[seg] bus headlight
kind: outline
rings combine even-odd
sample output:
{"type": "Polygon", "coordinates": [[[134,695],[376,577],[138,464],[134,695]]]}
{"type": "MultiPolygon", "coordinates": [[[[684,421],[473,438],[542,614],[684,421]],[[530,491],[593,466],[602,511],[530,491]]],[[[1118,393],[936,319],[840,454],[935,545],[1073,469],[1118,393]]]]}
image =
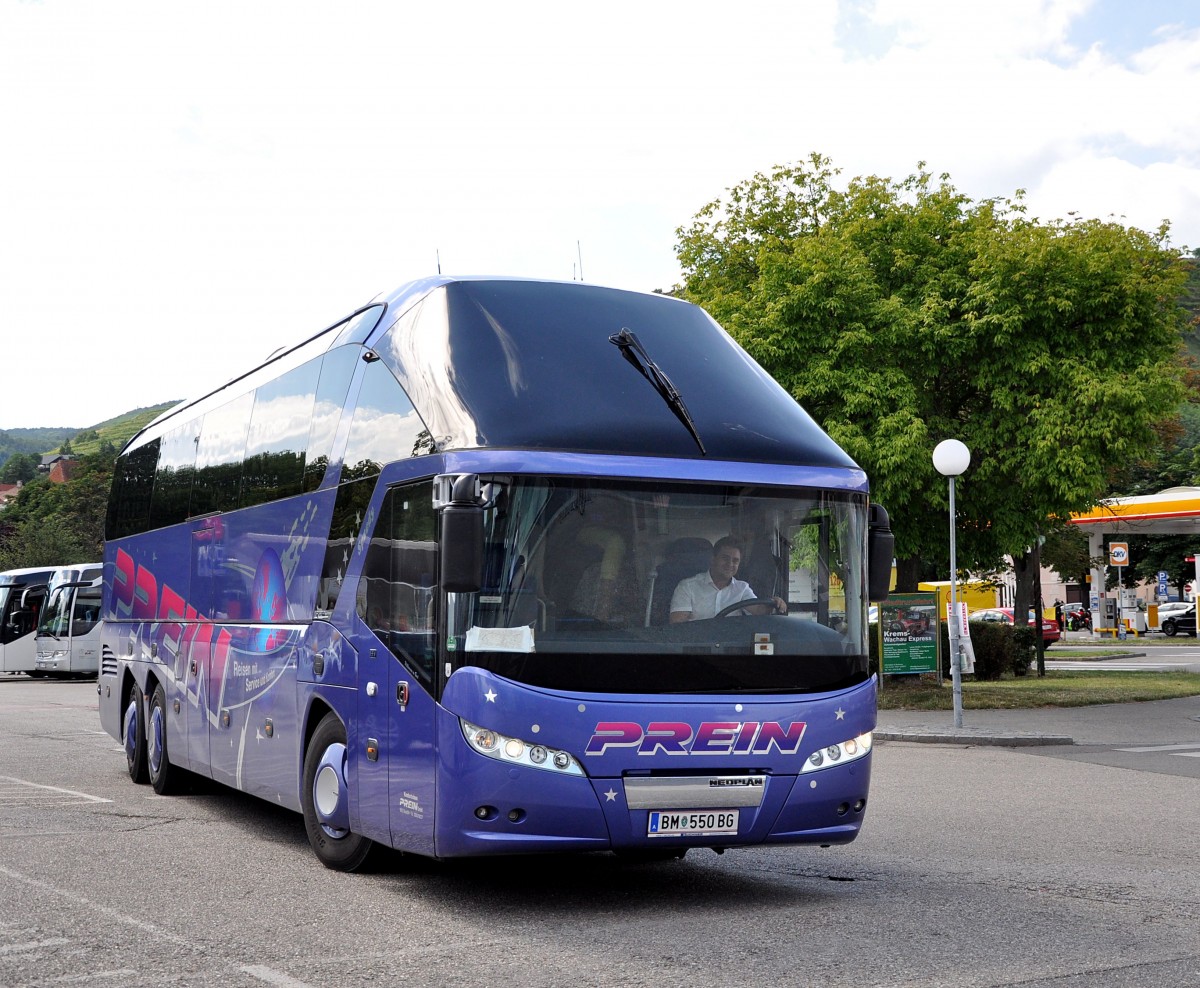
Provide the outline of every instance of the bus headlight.
{"type": "Polygon", "coordinates": [[[568,775],[585,776],[582,766],[569,752],[539,744],[535,744],[501,734],[495,731],[480,727],[460,718],[460,725],[465,738],[472,749],[481,754],[502,762],[568,775]]]}
{"type": "Polygon", "coordinates": [[[844,764],[862,758],[870,752],[872,744],[872,734],[868,732],[843,742],[818,749],[809,756],[801,770],[801,774],[817,771],[822,769],[844,764]]]}

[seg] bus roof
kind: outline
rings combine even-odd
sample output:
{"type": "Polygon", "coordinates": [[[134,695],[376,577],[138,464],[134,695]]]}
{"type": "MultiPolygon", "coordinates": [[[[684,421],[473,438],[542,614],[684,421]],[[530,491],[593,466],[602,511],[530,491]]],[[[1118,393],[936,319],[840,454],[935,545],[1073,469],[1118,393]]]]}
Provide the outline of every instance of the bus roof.
{"type": "Polygon", "coordinates": [[[193,406],[198,414],[271,378],[274,363],[282,370],[343,343],[358,343],[385,362],[402,385],[431,438],[430,452],[490,447],[714,459],[849,468],[857,466],[771,377],[700,307],[666,296],[567,282],[507,278],[437,276],[406,284],[358,318],[358,332],[346,332],[355,320],[342,321],[204,397],[171,410],[131,440],[128,449],[170,429],[170,418],[193,406]]]}
{"type": "Polygon", "coordinates": [[[46,579],[55,572],[56,567],[26,567],[0,572],[0,586],[21,586],[26,584],[30,578],[37,578],[46,579]]]}

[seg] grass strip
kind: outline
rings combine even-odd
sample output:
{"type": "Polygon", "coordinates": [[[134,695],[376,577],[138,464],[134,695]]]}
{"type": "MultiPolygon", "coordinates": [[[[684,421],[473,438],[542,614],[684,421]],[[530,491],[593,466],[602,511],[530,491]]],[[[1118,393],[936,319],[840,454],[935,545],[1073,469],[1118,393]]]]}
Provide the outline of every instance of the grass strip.
{"type": "MultiPolygon", "coordinates": [[[[1191,673],[1153,672],[1049,670],[1043,678],[1032,675],[1018,678],[979,682],[969,679],[963,681],[963,709],[1020,709],[1150,701],[1200,695],[1200,675],[1191,673]]],[[[940,686],[932,676],[889,677],[879,690],[878,705],[880,710],[953,710],[952,684],[948,676],[940,686]]]]}

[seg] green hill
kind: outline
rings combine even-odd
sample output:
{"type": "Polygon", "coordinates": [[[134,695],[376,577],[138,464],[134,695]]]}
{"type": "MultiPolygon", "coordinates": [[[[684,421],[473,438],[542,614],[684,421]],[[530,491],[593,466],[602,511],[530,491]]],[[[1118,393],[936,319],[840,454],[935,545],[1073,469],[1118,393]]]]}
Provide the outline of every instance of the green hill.
{"type": "Polygon", "coordinates": [[[60,427],[56,428],[31,428],[0,430],[0,466],[12,455],[20,453],[38,456],[58,451],[64,442],[70,442],[72,451],[81,455],[96,452],[105,439],[118,449],[141,428],[177,402],[172,401],[153,406],[134,409],[121,415],[85,428],[60,427]]]}
{"type": "MultiPolygon", "coordinates": [[[[119,450],[127,440],[164,411],[176,405],[179,401],[171,401],[157,405],[135,409],[101,423],[76,432],[73,436],[69,437],[72,451],[80,456],[96,452],[101,444],[106,440],[119,450]]],[[[55,452],[59,447],[55,445],[41,452],[55,452]]]]}
{"type": "Polygon", "coordinates": [[[69,428],[37,428],[27,429],[0,430],[0,465],[12,455],[19,453],[38,455],[50,448],[55,448],[80,430],[69,428]]]}

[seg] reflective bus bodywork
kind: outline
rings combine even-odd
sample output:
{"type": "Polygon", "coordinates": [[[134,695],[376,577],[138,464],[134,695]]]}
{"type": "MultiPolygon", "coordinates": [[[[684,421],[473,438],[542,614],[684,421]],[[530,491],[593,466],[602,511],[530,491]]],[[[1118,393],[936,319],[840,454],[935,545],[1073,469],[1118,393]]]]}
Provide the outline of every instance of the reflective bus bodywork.
{"type": "Polygon", "coordinates": [[[53,567],[18,568],[0,574],[0,672],[33,672],[36,667],[36,630],[39,617],[46,598],[48,583],[54,571],[53,567]]]}
{"type": "Polygon", "coordinates": [[[498,279],[435,279],[413,283],[214,392],[169,412],[129,442],[118,461],[108,519],[100,708],[103,727],[124,742],[131,776],[167,793],[190,770],[302,812],[314,851],[330,867],[354,869],[375,842],[434,857],[604,849],[673,856],[695,846],[849,842],[860,830],[868,796],[876,691],[868,660],[866,605],[891,544],[862,472],[701,309],[672,299],[580,285],[498,279]],[[706,571],[718,539],[734,535],[752,597],[726,616],[672,623],[672,597],[680,581],[706,571]]]}
{"type": "Polygon", "coordinates": [[[100,641],[100,616],[102,600],[102,567],[100,563],[57,568],[49,582],[46,603],[41,612],[37,628],[35,669],[39,675],[93,677],[98,673],[100,641]]]}

